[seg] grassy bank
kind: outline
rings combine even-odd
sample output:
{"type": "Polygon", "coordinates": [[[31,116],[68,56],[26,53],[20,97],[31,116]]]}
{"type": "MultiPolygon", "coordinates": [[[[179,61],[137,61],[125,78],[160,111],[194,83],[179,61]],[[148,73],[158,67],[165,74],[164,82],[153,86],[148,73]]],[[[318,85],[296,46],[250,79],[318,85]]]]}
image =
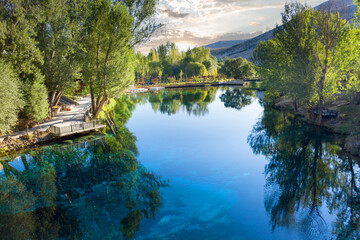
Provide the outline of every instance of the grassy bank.
{"type": "MultiPolygon", "coordinates": [[[[360,156],[360,105],[354,105],[344,100],[338,100],[327,106],[327,109],[337,112],[337,117],[324,117],[322,122],[321,127],[336,134],[340,134],[346,136],[345,147],[346,150],[353,155],[360,156]]],[[[293,114],[299,117],[303,121],[309,124],[315,124],[315,120],[311,118],[309,113],[307,109],[303,107],[298,107],[297,111],[295,111],[294,107],[290,100],[284,97],[280,97],[272,102],[271,106],[282,111],[288,112],[293,114]]]]}

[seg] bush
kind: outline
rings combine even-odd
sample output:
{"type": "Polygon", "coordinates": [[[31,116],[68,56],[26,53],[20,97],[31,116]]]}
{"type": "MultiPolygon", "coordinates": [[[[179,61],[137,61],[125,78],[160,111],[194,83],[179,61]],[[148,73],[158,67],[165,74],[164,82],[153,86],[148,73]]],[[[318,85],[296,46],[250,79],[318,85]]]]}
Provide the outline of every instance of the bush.
{"type": "Polygon", "coordinates": [[[33,77],[32,82],[33,83],[27,84],[25,85],[25,89],[24,89],[26,100],[26,105],[24,110],[27,117],[32,120],[36,121],[40,121],[44,119],[48,116],[48,95],[46,87],[44,83],[44,79],[40,72],[36,72],[33,77]]]}
{"type": "Polygon", "coordinates": [[[0,130],[1,133],[8,133],[13,125],[14,125],[18,118],[18,114],[24,104],[23,97],[20,86],[20,82],[17,76],[12,67],[8,64],[1,60],[0,61],[0,70],[1,74],[0,81],[0,130]]]}

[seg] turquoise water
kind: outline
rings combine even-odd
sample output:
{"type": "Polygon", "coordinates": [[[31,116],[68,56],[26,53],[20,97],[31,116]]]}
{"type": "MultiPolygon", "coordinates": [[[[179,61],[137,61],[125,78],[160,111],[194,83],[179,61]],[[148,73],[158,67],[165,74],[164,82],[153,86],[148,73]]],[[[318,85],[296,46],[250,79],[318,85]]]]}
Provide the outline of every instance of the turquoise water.
{"type": "Polygon", "coordinates": [[[199,89],[169,90],[119,99],[116,107],[112,113],[114,124],[112,128],[113,134],[92,136],[88,139],[79,139],[70,144],[49,147],[8,157],[2,164],[0,192],[0,235],[10,239],[227,239],[358,239],[360,228],[360,173],[359,162],[342,151],[343,139],[305,124],[292,116],[263,106],[260,99],[263,93],[248,90],[232,88],[209,88],[199,89]]]}

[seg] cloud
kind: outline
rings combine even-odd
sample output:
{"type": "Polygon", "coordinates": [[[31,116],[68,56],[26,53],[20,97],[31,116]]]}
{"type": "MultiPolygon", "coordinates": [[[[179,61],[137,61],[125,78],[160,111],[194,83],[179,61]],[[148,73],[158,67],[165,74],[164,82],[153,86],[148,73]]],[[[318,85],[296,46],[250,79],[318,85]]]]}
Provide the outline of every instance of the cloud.
{"type": "Polygon", "coordinates": [[[249,25],[253,26],[257,26],[261,27],[263,25],[261,23],[257,22],[253,22],[249,25]]]}
{"type": "Polygon", "coordinates": [[[161,12],[166,13],[168,17],[177,18],[184,18],[188,16],[189,16],[190,13],[183,13],[171,10],[172,9],[167,8],[166,10],[162,10],[161,12]]]}
{"type": "Polygon", "coordinates": [[[168,41],[172,42],[192,45],[193,47],[198,46],[202,46],[219,41],[238,40],[249,39],[257,36],[263,33],[263,31],[255,31],[250,33],[238,32],[233,32],[221,34],[205,36],[200,36],[193,32],[187,30],[183,31],[174,29],[166,29],[160,33],[149,42],[139,47],[136,51],[140,51],[144,54],[147,54],[150,50],[152,48],[165,43],[168,41]]]}
{"type": "MultiPolygon", "coordinates": [[[[281,13],[284,8],[284,4],[289,0],[158,0],[158,13],[156,17],[156,21],[166,26],[154,36],[151,41],[137,48],[146,54],[150,48],[155,47],[168,41],[184,44],[190,44],[193,46],[203,46],[217,41],[236,40],[246,39],[257,36],[267,30],[275,27],[281,20],[281,13]]],[[[298,0],[303,3],[306,2],[314,6],[327,0],[298,0]]]]}

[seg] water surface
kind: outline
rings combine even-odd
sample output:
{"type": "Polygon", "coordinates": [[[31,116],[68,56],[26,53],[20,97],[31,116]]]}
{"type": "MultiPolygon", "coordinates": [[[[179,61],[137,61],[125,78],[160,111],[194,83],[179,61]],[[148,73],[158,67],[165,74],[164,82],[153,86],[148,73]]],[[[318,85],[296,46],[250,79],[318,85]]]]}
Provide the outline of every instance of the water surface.
{"type": "Polygon", "coordinates": [[[8,239],[265,239],[358,239],[360,226],[360,171],[358,161],[342,152],[343,139],[305,124],[292,116],[263,106],[258,98],[263,93],[239,88],[207,88],[201,89],[169,90],[119,99],[116,107],[111,114],[113,123],[106,136],[96,135],[86,139],[78,139],[70,144],[50,147],[8,157],[2,164],[0,192],[0,234],[8,239]]]}

